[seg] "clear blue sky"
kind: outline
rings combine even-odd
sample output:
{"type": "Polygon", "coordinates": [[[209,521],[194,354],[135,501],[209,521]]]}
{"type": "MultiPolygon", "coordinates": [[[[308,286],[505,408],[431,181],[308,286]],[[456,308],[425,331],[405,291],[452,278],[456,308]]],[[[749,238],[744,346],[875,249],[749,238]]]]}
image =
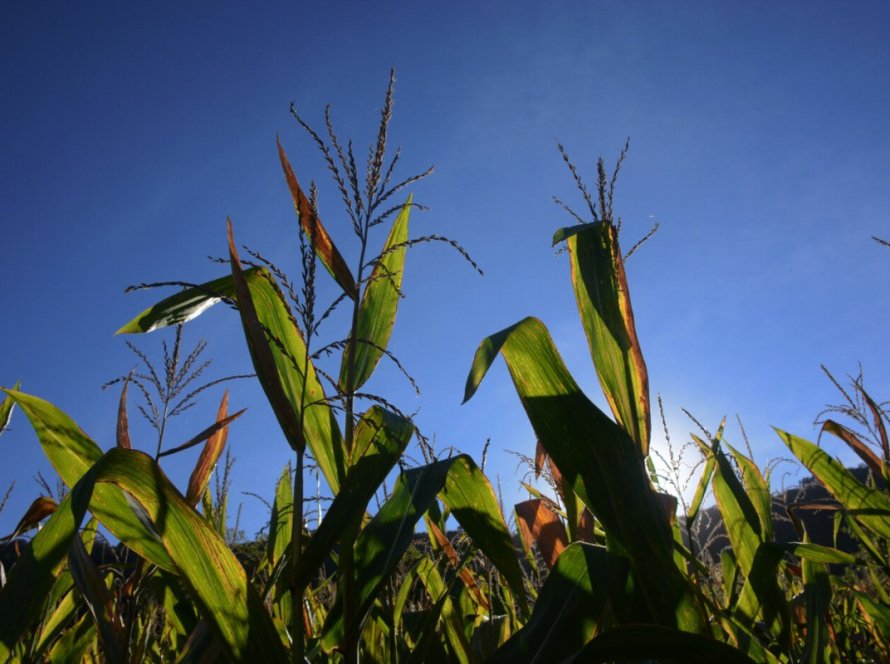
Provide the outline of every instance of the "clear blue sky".
{"type": "MultiPolygon", "coordinates": [[[[814,439],[813,416],[837,395],[818,367],[822,362],[841,376],[864,366],[868,387],[887,398],[890,252],[869,238],[890,235],[890,41],[887,3],[381,2],[200,3],[4,3],[0,13],[0,199],[3,247],[0,385],[15,383],[64,409],[105,449],[113,444],[117,392],[99,390],[104,381],[128,371],[135,359],[113,332],[165,292],[122,293],[127,284],[172,279],[202,281],[225,273],[205,256],[225,254],[225,216],[233,218],[237,237],[298,274],[296,222],[274,149],[278,132],[301,180],[320,183],[322,218],[347,258],[355,258],[351,232],[317,151],[287,112],[291,100],[320,128],[324,105],[331,102],[339,132],[363,147],[372,140],[389,69],[395,66],[398,78],[391,145],[403,145],[402,176],[436,165],[436,174],[411,190],[431,211],[412,217],[412,234],[442,233],[460,241],[486,271],[481,278],[443,246],[423,246],[408,254],[403,301],[390,347],[422,385],[420,398],[388,367],[367,386],[392,398],[444,447],[452,445],[477,456],[490,436],[489,472],[500,478],[507,501],[519,495],[516,462],[505,450],[532,453],[535,440],[501,363],[469,404],[460,406],[466,374],[478,341],[529,314],[543,318],[578,380],[592,396],[599,393],[569,284],[567,260],[549,247],[552,231],[572,220],[551,202],[551,195],[581,203],[555,146],[563,141],[592,185],[598,155],[612,163],[628,135],[633,143],[616,192],[616,212],[624,218],[624,243],[633,243],[658,219],[662,230],[628,262],[630,285],[653,394],[662,393],[674,441],[682,443],[691,427],[679,410],[684,406],[713,428],[723,415],[743,417],[759,462],[786,455],[770,424],[814,439]]],[[[231,384],[233,408],[249,407],[228,438],[237,459],[233,500],[244,503],[243,527],[251,534],[260,527],[265,508],[245,491],[268,496],[290,453],[258,388],[244,381],[231,384]]],[[[12,430],[1,437],[0,492],[16,481],[10,504],[0,516],[0,533],[6,534],[39,490],[32,478],[38,470],[53,477],[26,419],[17,411],[12,430]]],[[[186,343],[207,339],[211,379],[251,367],[235,312],[218,308],[186,327],[186,343]]],[[[221,388],[172,424],[171,444],[185,440],[211,422],[221,388]]],[[[183,486],[197,451],[164,467],[183,486]]],[[[163,332],[132,339],[156,358],[163,332]]],[[[136,443],[150,450],[151,438],[131,409],[136,443]]],[[[343,322],[334,321],[325,334],[341,338],[343,322]]],[[[322,299],[336,291],[325,281],[322,299]]]]}

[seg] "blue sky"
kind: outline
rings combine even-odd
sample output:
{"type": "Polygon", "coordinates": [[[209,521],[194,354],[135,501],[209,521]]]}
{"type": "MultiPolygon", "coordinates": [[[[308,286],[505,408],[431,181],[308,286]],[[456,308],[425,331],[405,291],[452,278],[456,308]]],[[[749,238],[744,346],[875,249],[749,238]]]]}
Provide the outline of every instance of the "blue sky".
{"type": "MultiPolygon", "coordinates": [[[[478,341],[529,314],[543,318],[579,383],[602,404],[571,292],[566,257],[549,248],[552,231],[573,221],[550,200],[554,195],[582,207],[555,144],[561,140],[592,185],[598,155],[613,162],[628,135],[632,145],[615,196],[627,247],[659,220],[662,229],[628,263],[631,292],[653,393],[663,395],[673,441],[681,444],[692,427],[679,410],[685,406],[711,428],[725,415],[742,417],[759,462],[786,455],[770,424],[814,439],[813,417],[837,395],[818,367],[822,362],[841,377],[864,366],[867,384],[878,397],[887,397],[890,253],[869,236],[890,236],[890,48],[885,37],[890,11],[885,3],[397,2],[266,3],[261,9],[233,2],[147,5],[96,2],[85,6],[6,3],[0,11],[0,213],[3,247],[0,385],[15,383],[65,410],[105,449],[113,444],[117,394],[99,386],[130,369],[135,359],[114,330],[167,292],[122,293],[127,285],[146,281],[211,279],[225,271],[205,258],[225,253],[225,216],[234,220],[236,237],[298,275],[296,222],[274,149],[278,133],[301,180],[319,182],[322,218],[348,260],[356,256],[350,228],[317,151],[287,112],[291,101],[320,129],[325,104],[331,103],[337,129],[363,149],[372,140],[390,66],[398,77],[390,146],[402,145],[402,176],[436,165],[435,175],[410,190],[430,211],[412,216],[412,234],[442,233],[461,242],[486,271],[482,278],[443,246],[420,246],[408,255],[403,300],[390,347],[421,384],[419,399],[391,367],[382,367],[368,385],[417,415],[419,426],[443,448],[452,445],[477,456],[490,437],[489,468],[509,502],[519,495],[516,460],[507,450],[531,454],[535,440],[502,365],[495,368],[471,403],[460,406],[465,378],[478,341]]],[[[290,453],[257,386],[244,380],[230,385],[232,406],[250,409],[231,429],[236,502],[244,502],[242,526],[250,535],[261,527],[265,508],[245,491],[268,497],[290,453]]],[[[1,439],[0,492],[16,481],[9,505],[0,515],[0,533],[7,533],[38,491],[33,475],[54,476],[21,412],[1,439]]],[[[185,327],[186,344],[207,339],[211,378],[251,370],[235,312],[217,308],[185,327]]],[[[212,390],[200,405],[172,422],[171,445],[188,438],[211,422],[222,390],[212,390]]],[[[197,451],[164,466],[183,487],[197,451]]],[[[131,339],[157,358],[163,332],[131,339]]],[[[137,445],[150,450],[152,437],[131,411],[137,445]]],[[[343,337],[346,321],[335,319],[325,334],[343,337]]],[[[326,280],[322,300],[337,292],[326,280]]]]}

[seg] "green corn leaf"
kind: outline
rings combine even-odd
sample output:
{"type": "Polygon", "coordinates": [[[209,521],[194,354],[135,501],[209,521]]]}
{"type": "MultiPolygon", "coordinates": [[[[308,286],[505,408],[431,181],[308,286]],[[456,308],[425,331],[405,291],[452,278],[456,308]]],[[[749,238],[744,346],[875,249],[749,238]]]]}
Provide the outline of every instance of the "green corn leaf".
{"type": "Polygon", "coordinates": [[[113,485],[127,492],[140,507],[160,539],[193,601],[230,657],[235,660],[270,661],[287,661],[284,648],[262,602],[249,583],[243,568],[225,542],[172,485],[155,462],[141,452],[114,447],[102,457],[74,487],[53,516],[33,539],[25,553],[13,569],[7,584],[0,592],[0,640],[11,647],[37,615],[64,560],[65,555],[87,510],[93,511],[93,502],[100,486],[113,485]]]}
{"type": "Polygon", "coordinates": [[[461,455],[454,458],[439,496],[442,502],[473,542],[492,562],[505,579],[518,600],[522,610],[526,612],[525,591],[523,576],[512,540],[491,484],[470,456],[461,455]]]}
{"type": "MultiPolygon", "coordinates": [[[[464,632],[464,619],[457,607],[451,592],[456,579],[456,575],[452,576],[450,583],[446,583],[439,572],[434,561],[429,558],[425,558],[420,561],[417,571],[417,575],[434,604],[444,597],[444,603],[441,610],[441,621],[444,626],[449,646],[455,657],[456,661],[462,664],[470,664],[477,661],[464,632]]],[[[427,629],[435,629],[436,624],[427,625],[427,629]]]]}
{"type": "Polygon", "coordinates": [[[716,463],[716,471],[712,480],[716,502],[726,529],[729,540],[744,576],[749,575],[757,549],[765,541],[759,515],[727,456],[721,451],[719,439],[714,439],[711,451],[716,463]]]}
{"type": "Polygon", "coordinates": [[[649,402],[648,374],[636,332],[626,276],[615,227],[608,220],[557,231],[554,237],[554,245],[565,239],[570,254],[571,274],[578,309],[586,334],[591,355],[604,393],[616,419],[636,443],[642,456],[648,456],[651,425],[649,402]]]}
{"type": "MultiPolygon", "coordinates": [[[[294,575],[294,582],[301,587],[306,585],[322,564],[325,558],[347,530],[355,528],[364,516],[369,502],[400,458],[413,434],[414,428],[409,420],[378,406],[373,406],[361,419],[355,429],[355,448],[363,450],[363,454],[351,467],[337,494],[302,555],[294,575]]],[[[284,578],[291,578],[287,571],[284,578]]]]}
{"type": "Polygon", "coordinates": [[[614,579],[620,576],[616,567],[621,565],[621,559],[608,553],[604,547],[577,542],[566,548],[549,574],[537,598],[529,621],[486,661],[490,664],[517,662],[560,662],[574,654],[593,636],[608,602],[614,579]]]}
{"type": "Polygon", "coordinates": [[[790,609],[783,593],[777,582],[778,566],[782,559],[783,549],[770,543],[762,543],[758,547],[753,558],[752,564],[745,578],[744,584],[732,611],[736,621],[750,630],[759,616],[771,634],[785,647],[790,646],[790,609]]]}
{"type": "Polygon", "coordinates": [[[569,487],[578,495],[611,536],[627,550],[636,577],[654,620],[696,631],[705,630],[704,621],[692,592],[672,558],[672,535],[661,505],[653,491],[638,447],[625,431],[597,408],[582,392],[566,368],[542,322],[535,318],[528,318],[482,341],[476,353],[467,381],[465,401],[472,396],[498,353],[503,355],[520,398],[538,439],[563,474],[564,486],[569,487]]]}
{"type": "Polygon", "coordinates": [[[325,400],[324,391],[312,362],[308,357],[304,340],[280,290],[269,272],[264,269],[242,272],[229,223],[229,243],[231,264],[236,280],[236,294],[246,338],[257,375],[287,440],[293,449],[301,449],[307,444],[334,494],[338,493],[340,484],[345,474],[344,445],[333,411],[325,400]]]}
{"type": "Polygon", "coordinates": [[[89,615],[83,615],[74,626],[64,632],[62,636],[53,646],[46,661],[50,664],[77,664],[86,660],[87,653],[95,647],[97,637],[95,624],[90,619],[89,615]]]}
{"type": "Polygon", "coordinates": [[[716,464],[713,456],[708,456],[692,500],[689,505],[688,511],[686,517],[686,524],[687,530],[691,528],[698,515],[703,500],[711,481],[716,464]]]}
{"type": "Polygon", "coordinates": [[[68,568],[92,618],[96,625],[98,636],[102,644],[106,660],[113,663],[122,663],[126,661],[121,647],[123,643],[123,625],[115,617],[113,601],[100,572],[86,551],[80,538],[74,536],[69,547],[68,560],[68,568]]]}
{"type": "Polygon", "coordinates": [[[890,643],[890,606],[885,605],[877,602],[866,594],[853,589],[853,593],[860,610],[877,640],[882,640],[885,645],[890,643]]]}
{"type": "Polygon", "coordinates": [[[577,653],[573,661],[594,663],[611,662],[618,660],[667,660],[681,662],[685,664],[712,664],[716,662],[723,664],[750,664],[754,661],[738,650],[727,644],[698,635],[658,625],[627,625],[612,629],[596,637],[577,653]]]}
{"type": "Polygon", "coordinates": [[[831,661],[830,651],[831,641],[829,630],[828,613],[832,595],[831,585],[827,565],[803,557],[801,565],[806,607],[807,631],[804,649],[800,662],[808,664],[820,664],[831,661]]]}
{"type": "Polygon", "coordinates": [[[820,545],[808,542],[792,542],[774,545],[803,559],[816,563],[831,564],[857,565],[858,561],[855,555],[830,547],[820,545]]]}
{"type": "Polygon", "coordinates": [[[408,227],[412,198],[410,196],[394,222],[379,260],[375,265],[368,283],[364,290],[358,315],[355,339],[355,350],[350,344],[342,356],[340,374],[338,383],[342,391],[354,391],[360,388],[371,376],[387,347],[394,324],[401,293],[401,288],[407,247],[408,227]],[[351,362],[353,374],[349,375],[351,362]]]}
{"type": "Polygon", "coordinates": [[[792,452],[822,483],[841,505],[848,512],[865,527],[882,537],[890,539],[890,497],[878,490],[872,489],[858,481],[842,465],[813,443],[775,428],[779,436],[792,452]]]}
{"type": "Polygon", "coordinates": [[[771,541],[773,537],[773,531],[771,507],[772,503],[769,486],[755,462],[728,444],[726,445],[741,470],[745,491],[750,499],[753,507],[757,514],[760,525],[760,531],[763,541],[771,541]]]}
{"type": "MultiPolygon", "coordinates": [[[[406,471],[400,475],[389,498],[361,532],[356,540],[354,561],[356,572],[357,603],[356,614],[358,621],[369,611],[382,586],[410,545],[417,522],[439,496],[474,543],[494,564],[520,598],[524,597],[521,573],[516,555],[489,483],[468,456],[460,455],[406,471]],[[506,550],[509,541],[509,558],[506,550]]],[[[329,652],[339,644],[345,631],[341,604],[337,601],[328,614],[322,637],[322,647],[329,652]]]]}
{"type": "MultiPolygon", "coordinates": [[[[67,486],[73,487],[89,469],[102,455],[101,449],[63,412],[51,404],[39,398],[19,392],[8,391],[9,395],[21,408],[32,424],[43,450],[51,464],[67,486]]],[[[96,488],[90,510],[114,536],[123,541],[141,556],[150,559],[161,568],[171,572],[175,566],[154,533],[148,529],[131,507],[127,498],[115,485],[101,484],[96,488]]]]}
{"type": "MultiPolygon", "coordinates": [[[[15,402],[8,394],[0,404],[0,434],[2,434],[8,427],[11,420],[12,412],[14,408],[15,402]]],[[[21,383],[20,379],[13,387],[13,391],[19,391],[21,383]]]]}
{"type": "Polygon", "coordinates": [[[195,318],[224,298],[233,298],[236,292],[231,274],[222,277],[184,290],[167,298],[143,311],[118,330],[116,334],[146,333],[161,328],[186,322],[195,318]]]}
{"type": "Polygon", "coordinates": [[[267,554],[271,567],[274,568],[285,554],[290,546],[293,532],[293,508],[294,498],[290,466],[288,463],[283,470],[277,485],[269,527],[269,537],[267,543],[267,554]]]}

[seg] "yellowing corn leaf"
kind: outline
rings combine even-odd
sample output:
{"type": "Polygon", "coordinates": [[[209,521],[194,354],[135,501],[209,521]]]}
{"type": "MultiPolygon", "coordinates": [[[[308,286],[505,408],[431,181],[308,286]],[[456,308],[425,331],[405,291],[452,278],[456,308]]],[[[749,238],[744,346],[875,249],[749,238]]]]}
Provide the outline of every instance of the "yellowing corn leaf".
{"type": "MultiPolygon", "coordinates": [[[[223,425],[211,434],[204,446],[197,462],[190,476],[186,497],[190,505],[195,506],[206,489],[212,472],[226,444],[228,429],[228,425],[223,425]]],[[[226,390],[217,413],[217,423],[228,420],[228,390],[226,390]]]]}
{"type": "Polygon", "coordinates": [[[358,289],[352,274],[343,258],[332,241],[329,235],[318,216],[313,212],[309,201],[300,187],[293,170],[287,158],[281,143],[277,140],[278,151],[287,184],[291,194],[295,210],[306,237],[310,238],[317,255],[327,270],[344,291],[354,300],[358,298],[358,289]]]}
{"type": "Polygon", "coordinates": [[[536,544],[547,565],[548,569],[552,569],[556,563],[559,556],[568,544],[568,538],[564,524],[554,512],[540,499],[533,499],[516,504],[515,508],[520,534],[525,542],[526,546],[531,546],[532,542],[536,544]]]}
{"type": "Polygon", "coordinates": [[[542,322],[534,318],[528,318],[486,339],[478,347],[467,381],[465,401],[473,395],[498,353],[503,355],[521,401],[538,439],[563,474],[564,483],[580,497],[604,527],[628,552],[634,573],[655,621],[695,631],[704,631],[705,627],[696,599],[672,559],[672,535],[652,488],[638,447],[628,433],[603,413],[585,396],[569,373],[542,322]]]}
{"type": "Polygon", "coordinates": [[[7,585],[0,591],[0,639],[8,646],[14,644],[39,613],[86,511],[93,511],[93,502],[100,486],[111,485],[126,491],[139,506],[155,532],[186,588],[208,625],[231,658],[240,661],[287,662],[288,658],[273,624],[260,599],[248,581],[243,568],[225,542],[202,517],[192,509],[150,457],[138,451],[113,448],[97,461],[75,486],[53,516],[29,544],[29,548],[13,569],[7,585]]]}
{"type": "Polygon", "coordinates": [[[557,231],[554,237],[554,244],[565,239],[570,254],[571,274],[577,305],[586,334],[592,358],[604,393],[616,419],[637,444],[642,456],[648,455],[651,425],[649,402],[648,374],[637,335],[625,271],[614,224],[604,221],[557,231]]]}
{"type": "MultiPolygon", "coordinates": [[[[8,391],[9,395],[22,409],[30,421],[44,452],[58,474],[69,487],[73,487],[102,455],[100,448],[65,413],[46,401],[20,392],[8,391]]],[[[132,509],[126,496],[115,485],[101,484],[95,490],[90,510],[113,535],[123,541],[141,556],[151,560],[162,569],[174,570],[173,563],[153,532],[149,530],[132,509]]]]}
{"type": "Polygon", "coordinates": [[[332,491],[336,494],[345,473],[343,441],[332,410],[325,400],[324,391],[311,361],[307,356],[306,345],[282,294],[268,270],[242,271],[229,221],[228,228],[230,257],[240,315],[251,356],[257,375],[284,434],[293,449],[303,449],[307,443],[332,491]]]}

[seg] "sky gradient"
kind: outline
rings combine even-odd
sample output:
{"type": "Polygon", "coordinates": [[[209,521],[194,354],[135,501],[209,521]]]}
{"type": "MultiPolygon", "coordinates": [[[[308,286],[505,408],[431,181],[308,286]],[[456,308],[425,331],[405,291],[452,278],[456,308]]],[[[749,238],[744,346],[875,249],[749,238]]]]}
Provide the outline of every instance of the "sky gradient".
{"type": "MultiPolygon", "coordinates": [[[[354,237],[317,149],[288,113],[292,100],[311,124],[323,130],[323,108],[330,102],[337,131],[363,155],[375,132],[390,66],[398,77],[390,147],[403,146],[398,175],[405,177],[435,164],[435,175],[409,189],[429,211],[412,215],[411,235],[442,234],[461,242],[486,273],[481,278],[456,253],[434,244],[408,252],[402,301],[390,346],[422,387],[419,398],[392,367],[384,365],[368,385],[411,413],[441,451],[452,445],[477,457],[489,437],[488,470],[509,503],[520,495],[516,453],[532,454],[535,440],[501,361],[468,404],[460,405],[472,355],[481,339],[531,314],[544,320],[579,384],[603,405],[571,291],[567,259],[549,246],[553,231],[574,222],[551,201],[554,194],[580,210],[583,203],[555,146],[563,143],[592,187],[599,155],[612,164],[628,136],[632,144],[615,193],[627,248],[659,221],[661,230],[628,261],[630,288],[653,397],[662,394],[672,439],[679,446],[694,427],[679,410],[686,407],[708,427],[741,416],[759,462],[787,456],[771,425],[814,439],[813,417],[838,395],[819,369],[822,362],[841,378],[864,367],[867,387],[879,398],[887,398],[890,253],[870,236],[890,237],[890,47],[886,38],[890,9],[886,3],[426,2],[267,3],[261,10],[233,2],[156,5],[5,3],[0,12],[0,216],[3,244],[0,386],[14,383],[64,409],[104,450],[113,444],[118,392],[99,388],[137,363],[115,330],[171,290],[123,294],[130,284],[167,280],[204,281],[226,273],[206,256],[225,256],[225,219],[231,215],[237,238],[299,276],[296,221],[275,151],[278,134],[301,182],[318,181],[321,217],[348,261],[356,260],[354,237]]],[[[271,499],[275,480],[291,455],[257,384],[231,382],[231,407],[249,410],[229,431],[235,464],[232,502],[244,504],[241,527],[251,536],[263,525],[267,509],[246,491],[271,499]]],[[[32,479],[38,471],[55,481],[27,420],[18,411],[1,441],[0,497],[14,480],[10,502],[0,516],[0,534],[7,534],[40,489],[32,479]]],[[[236,314],[219,306],[185,327],[186,345],[207,339],[208,379],[252,370],[236,314]]],[[[171,424],[170,445],[184,441],[211,422],[223,389],[218,388],[171,424]]],[[[163,465],[174,482],[184,487],[197,450],[163,465]]],[[[154,445],[131,399],[134,440],[144,450],[154,445]]],[[[129,339],[157,359],[164,332],[129,339]]],[[[344,336],[347,321],[336,317],[322,333],[330,340],[344,336]]],[[[336,286],[321,272],[320,301],[336,295],[336,286]]],[[[740,444],[738,426],[730,427],[729,440],[740,444]]]]}

